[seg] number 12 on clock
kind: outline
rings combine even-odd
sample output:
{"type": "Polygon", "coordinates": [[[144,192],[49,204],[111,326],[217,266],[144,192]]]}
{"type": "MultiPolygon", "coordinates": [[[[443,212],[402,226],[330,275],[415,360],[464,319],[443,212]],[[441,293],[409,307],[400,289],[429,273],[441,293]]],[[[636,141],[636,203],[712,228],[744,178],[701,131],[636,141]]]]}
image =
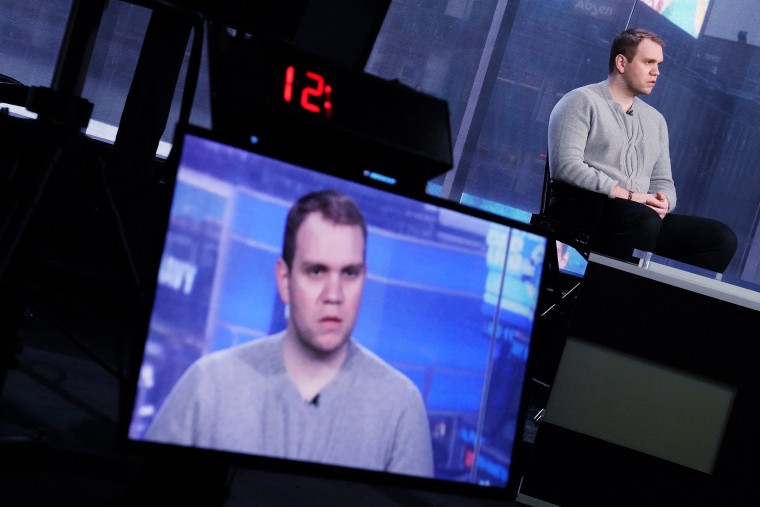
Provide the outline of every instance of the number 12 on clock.
{"type": "Polygon", "coordinates": [[[286,103],[295,105],[306,111],[316,114],[325,116],[329,120],[332,115],[332,86],[326,82],[325,78],[321,74],[311,71],[299,72],[294,65],[290,65],[285,70],[285,80],[283,90],[283,99],[286,103]]]}

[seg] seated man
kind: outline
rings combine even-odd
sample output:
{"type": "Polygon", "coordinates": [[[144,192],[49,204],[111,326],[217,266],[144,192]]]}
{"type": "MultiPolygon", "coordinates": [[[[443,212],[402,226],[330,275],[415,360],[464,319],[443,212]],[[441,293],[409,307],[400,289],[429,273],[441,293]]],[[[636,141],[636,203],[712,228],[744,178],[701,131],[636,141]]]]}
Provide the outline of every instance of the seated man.
{"type": "MultiPolygon", "coordinates": [[[[633,250],[638,249],[721,273],[727,268],[737,248],[737,236],[728,226],[716,220],[672,213],[676,205],[676,192],[671,171],[667,125],[661,113],[636,97],[651,92],[660,73],[659,67],[663,60],[663,42],[655,33],[635,28],[620,33],[613,42],[610,53],[608,79],[572,90],[561,98],[550,115],[548,138],[550,168],[553,180],[609,196],[602,204],[603,208],[591,245],[593,251],[627,261],[633,261],[633,250]]],[[[589,212],[582,200],[560,195],[550,203],[550,213],[563,216],[566,220],[581,221],[589,212]]]]}

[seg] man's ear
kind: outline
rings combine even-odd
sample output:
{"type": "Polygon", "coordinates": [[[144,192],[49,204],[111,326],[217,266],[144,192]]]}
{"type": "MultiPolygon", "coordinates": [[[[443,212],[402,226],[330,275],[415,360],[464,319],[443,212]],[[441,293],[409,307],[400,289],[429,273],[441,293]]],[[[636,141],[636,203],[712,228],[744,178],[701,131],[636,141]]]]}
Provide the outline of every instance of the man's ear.
{"type": "Polygon", "coordinates": [[[628,63],[627,59],[624,55],[620,54],[618,54],[615,58],[615,62],[617,70],[621,73],[623,73],[625,69],[626,64],[628,63]]]}
{"type": "Polygon", "coordinates": [[[284,304],[289,304],[289,269],[285,261],[280,257],[275,264],[275,278],[279,295],[284,304]]]}

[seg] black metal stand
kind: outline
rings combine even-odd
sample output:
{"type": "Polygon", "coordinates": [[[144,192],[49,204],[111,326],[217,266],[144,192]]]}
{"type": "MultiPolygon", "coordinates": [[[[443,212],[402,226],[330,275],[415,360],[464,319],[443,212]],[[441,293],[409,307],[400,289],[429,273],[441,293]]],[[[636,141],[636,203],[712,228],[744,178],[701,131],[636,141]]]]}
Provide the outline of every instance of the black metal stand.
{"type": "MultiPolygon", "coordinates": [[[[5,110],[0,118],[1,141],[0,148],[3,158],[0,162],[0,175],[3,181],[0,194],[0,312],[0,391],[9,368],[15,363],[13,355],[21,349],[19,329],[23,322],[35,288],[32,272],[34,254],[29,251],[34,240],[30,226],[52,178],[64,161],[77,151],[83,137],[82,131],[89,121],[94,104],[79,97],[106,0],[85,2],[75,0],[72,5],[65,35],[50,88],[24,86],[16,80],[6,79],[0,86],[0,100],[22,106],[39,115],[35,120],[13,118],[5,110]]],[[[123,244],[130,263],[129,249],[123,244]]]]}

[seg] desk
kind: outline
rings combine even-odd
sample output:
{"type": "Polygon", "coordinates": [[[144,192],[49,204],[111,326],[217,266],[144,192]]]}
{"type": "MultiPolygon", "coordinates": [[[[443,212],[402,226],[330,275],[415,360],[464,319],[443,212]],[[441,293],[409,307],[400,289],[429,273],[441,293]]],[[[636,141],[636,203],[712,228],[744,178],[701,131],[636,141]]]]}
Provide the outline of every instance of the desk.
{"type": "Polygon", "coordinates": [[[560,363],[523,480],[518,500],[529,505],[652,504],[731,504],[730,500],[748,492],[756,479],[743,466],[744,461],[760,458],[760,381],[756,372],[760,369],[760,294],[719,280],[652,262],[645,268],[592,254],[580,290],[560,363]]]}

